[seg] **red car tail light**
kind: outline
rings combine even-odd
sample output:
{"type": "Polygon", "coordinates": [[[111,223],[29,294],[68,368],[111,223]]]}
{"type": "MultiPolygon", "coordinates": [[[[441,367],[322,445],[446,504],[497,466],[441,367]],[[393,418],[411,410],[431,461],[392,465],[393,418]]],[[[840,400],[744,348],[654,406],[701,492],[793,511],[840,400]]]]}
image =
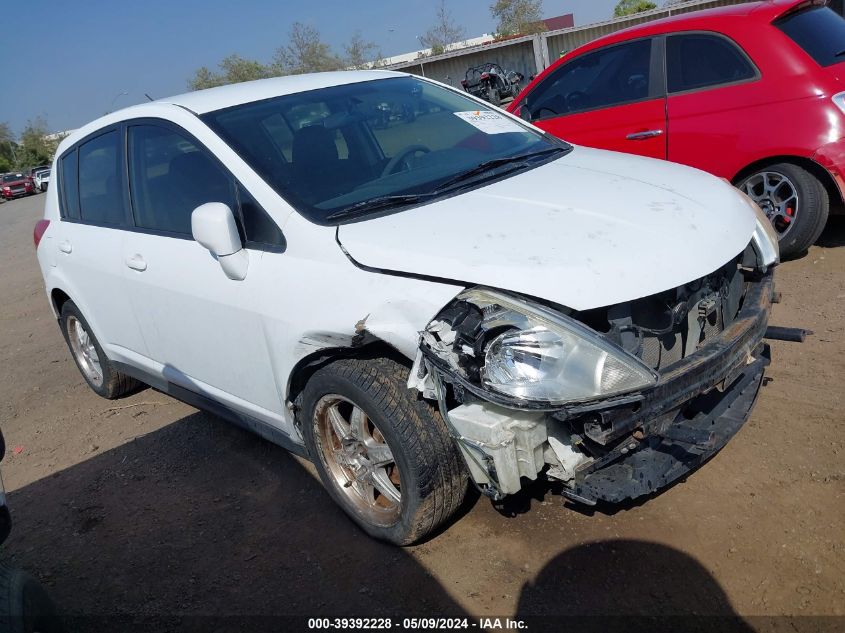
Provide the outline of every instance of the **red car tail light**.
{"type": "Polygon", "coordinates": [[[37,248],[44,234],[49,226],[50,220],[42,219],[37,222],[34,228],[33,235],[34,244],[37,250],[37,248]]]}

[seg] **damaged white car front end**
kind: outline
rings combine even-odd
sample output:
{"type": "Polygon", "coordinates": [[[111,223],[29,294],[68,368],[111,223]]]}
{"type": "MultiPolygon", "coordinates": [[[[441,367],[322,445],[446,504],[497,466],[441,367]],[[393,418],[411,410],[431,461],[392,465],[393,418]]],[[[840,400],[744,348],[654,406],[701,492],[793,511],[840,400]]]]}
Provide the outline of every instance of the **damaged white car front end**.
{"type": "Polygon", "coordinates": [[[769,361],[768,346],[763,342],[773,295],[772,267],[778,262],[777,241],[760,213],[748,248],[713,273],[668,291],[605,308],[577,311],[497,290],[476,287],[460,294],[422,331],[420,348],[407,385],[437,402],[442,416],[461,449],[473,479],[483,493],[497,501],[522,489],[522,478],[535,479],[541,474],[563,483],[562,493],[570,499],[592,505],[600,500],[616,502],[652,493],[693,469],[719,450],[740,428],[749,415],[769,361]]]}

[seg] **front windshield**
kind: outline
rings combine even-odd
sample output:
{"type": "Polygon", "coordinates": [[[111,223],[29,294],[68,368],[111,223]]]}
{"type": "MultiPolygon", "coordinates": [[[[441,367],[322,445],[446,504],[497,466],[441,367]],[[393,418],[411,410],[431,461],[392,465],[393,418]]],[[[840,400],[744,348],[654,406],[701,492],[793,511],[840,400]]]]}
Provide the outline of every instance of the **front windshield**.
{"type": "Polygon", "coordinates": [[[480,109],[478,102],[435,84],[412,77],[398,77],[325,88],[237,106],[203,115],[202,119],[262,176],[273,188],[307,218],[318,223],[331,223],[352,209],[359,216],[377,208],[408,206],[426,197],[453,192],[455,181],[489,164],[498,176],[507,171],[509,159],[519,160],[562,153],[565,146],[495,111],[480,109]]]}
{"type": "Polygon", "coordinates": [[[12,174],[8,174],[4,176],[3,177],[3,182],[14,182],[20,180],[21,180],[25,177],[23,175],[19,173],[15,174],[14,173],[12,174]]]}

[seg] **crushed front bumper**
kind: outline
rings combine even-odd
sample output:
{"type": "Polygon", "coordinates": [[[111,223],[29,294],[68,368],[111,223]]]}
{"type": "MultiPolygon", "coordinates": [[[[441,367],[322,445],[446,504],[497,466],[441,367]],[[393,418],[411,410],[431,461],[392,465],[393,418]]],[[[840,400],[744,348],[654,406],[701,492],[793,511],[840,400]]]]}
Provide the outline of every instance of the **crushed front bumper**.
{"type": "Polygon", "coordinates": [[[773,295],[773,280],[770,272],[758,282],[750,284],[743,306],[735,320],[717,337],[692,355],[663,370],[657,385],[646,393],[635,407],[624,408],[611,417],[610,431],[616,437],[623,433],[621,442],[614,441],[615,448],[578,470],[574,480],[562,493],[570,499],[589,504],[602,501],[615,503],[653,493],[682,477],[714,455],[737,433],[749,416],[762,382],[765,368],[769,363],[769,347],[763,342],[773,295]]]}

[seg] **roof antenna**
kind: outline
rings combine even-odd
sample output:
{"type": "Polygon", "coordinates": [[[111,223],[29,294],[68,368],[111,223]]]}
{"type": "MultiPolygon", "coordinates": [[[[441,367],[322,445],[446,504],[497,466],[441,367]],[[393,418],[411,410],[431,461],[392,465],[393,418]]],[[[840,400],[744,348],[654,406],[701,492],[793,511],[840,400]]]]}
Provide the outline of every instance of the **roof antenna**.
{"type": "Polygon", "coordinates": [[[150,102],[154,101],[154,99],[150,97],[147,93],[144,93],[144,95],[150,102]]]}

